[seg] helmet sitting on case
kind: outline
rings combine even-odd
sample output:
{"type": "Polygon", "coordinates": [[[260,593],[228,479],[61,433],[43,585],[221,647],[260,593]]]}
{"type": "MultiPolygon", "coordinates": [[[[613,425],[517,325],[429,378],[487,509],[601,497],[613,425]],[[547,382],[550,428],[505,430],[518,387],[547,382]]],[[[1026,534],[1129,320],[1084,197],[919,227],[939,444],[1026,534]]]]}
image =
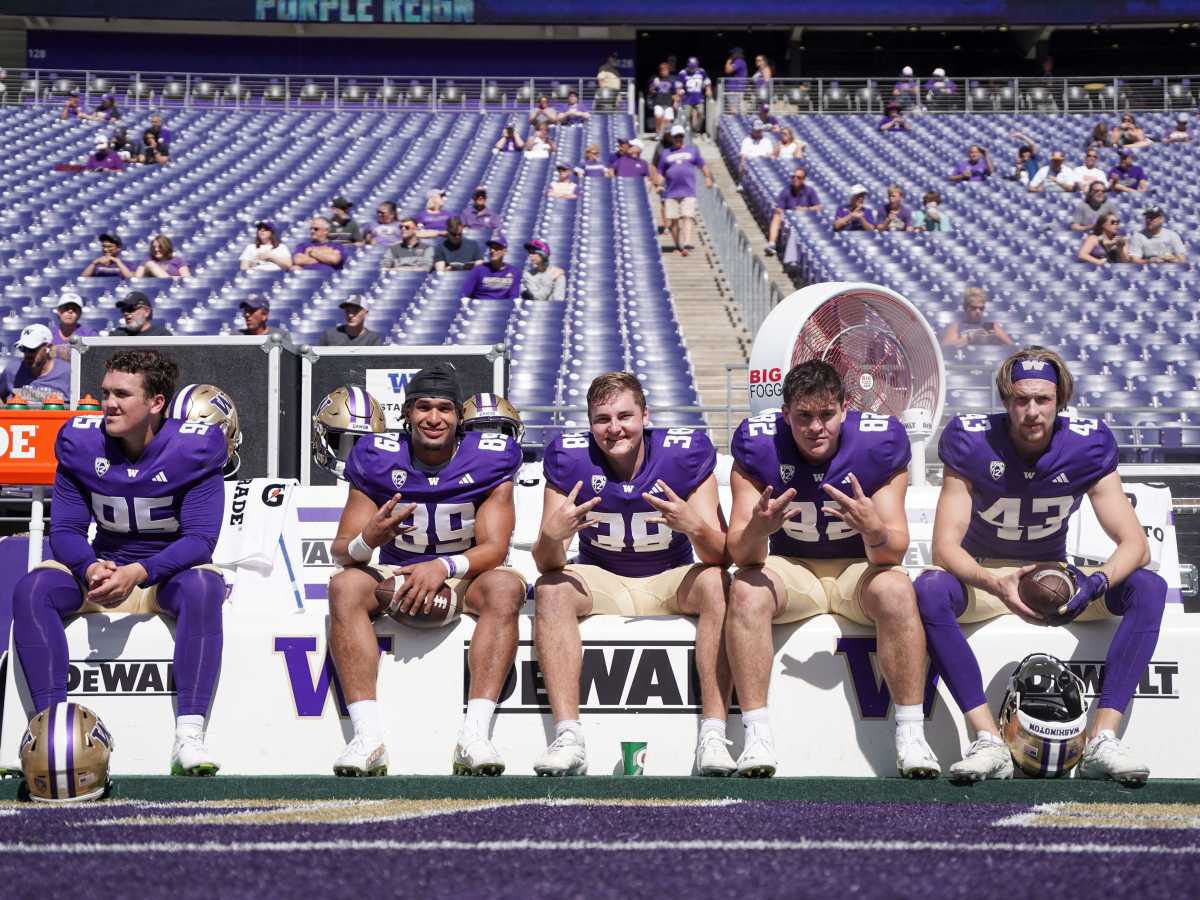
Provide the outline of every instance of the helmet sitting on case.
{"type": "Polygon", "coordinates": [[[1087,708],[1084,682],[1060,660],[1050,654],[1034,653],[1027,656],[1013,672],[1001,707],[1000,729],[1015,762],[1028,776],[1050,778],[1063,776],[1079,762],[1086,742],[1087,708]]]}
{"type": "Polygon", "coordinates": [[[240,468],[239,450],[242,440],[237,409],[231,397],[218,387],[210,384],[188,384],[177,391],[169,407],[169,418],[202,423],[219,427],[225,435],[228,449],[227,461],[223,471],[225,477],[232,477],[240,468]]]}
{"type": "Polygon", "coordinates": [[[506,434],[520,445],[524,430],[519,411],[501,395],[482,393],[471,395],[463,405],[463,430],[470,431],[499,432],[506,434]]]}
{"type": "Polygon", "coordinates": [[[61,702],[38,713],[30,722],[20,744],[19,754],[26,789],[30,799],[40,802],[69,803],[100,799],[110,790],[109,763],[113,745],[112,736],[91,709],[75,703],[61,702]]]}
{"type": "Polygon", "coordinates": [[[315,463],[339,478],[344,478],[345,464],[358,438],[365,434],[386,432],[386,420],[381,406],[364,388],[357,386],[341,386],[330,392],[320,403],[313,417],[312,457],[315,463]]]}

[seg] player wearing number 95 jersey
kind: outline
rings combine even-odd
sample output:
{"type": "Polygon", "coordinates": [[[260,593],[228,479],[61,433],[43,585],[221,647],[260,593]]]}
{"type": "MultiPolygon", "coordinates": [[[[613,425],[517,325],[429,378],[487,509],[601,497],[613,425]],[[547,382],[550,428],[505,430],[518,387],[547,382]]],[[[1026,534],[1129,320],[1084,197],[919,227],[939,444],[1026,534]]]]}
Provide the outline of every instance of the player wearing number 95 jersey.
{"type": "Polygon", "coordinates": [[[1143,782],[1149,771],[1114,735],[1156,646],[1167,589],[1163,578],[1143,568],[1150,559],[1147,540],[1120,482],[1116,441],[1103,422],[1060,415],[1071,399],[1073,383],[1065,362],[1052,351],[1033,347],[1014,354],[1001,365],[996,380],[1005,413],[954,417],[944,431],[938,448],[946,470],[934,524],[933,559],[938,569],[924,572],[915,583],[930,653],[976,737],[962,760],[950,767],[950,777],[961,780],[1012,777],[1012,758],[986,702],[980,668],[959,626],[1012,612],[1034,625],[1058,625],[1112,615],[1123,617],[1107,654],[1104,683],[1078,772],[1081,777],[1143,782]],[[1021,602],[1017,581],[1037,563],[1065,561],[1067,521],[1085,494],[1116,549],[1103,565],[1086,573],[1071,566],[1077,592],[1052,616],[1044,618],[1021,602]]]}
{"type": "Polygon", "coordinates": [[[204,742],[204,724],[221,665],[224,580],[210,562],[220,529],[224,497],[222,470],[230,453],[224,433],[215,425],[164,418],[179,373],[176,364],[156,350],[123,350],[109,358],[101,385],[103,416],[77,416],[64,423],[56,442],[57,471],[53,493],[50,538],[53,559],[34,568],[15,585],[13,598],[14,642],[36,711],[67,700],[68,648],[62,620],[78,613],[113,612],[162,613],[176,619],[174,665],[177,706],[176,737],[170,762],[173,775],[213,775],[219,768],[204,742]],[[86,536],[94,519],[97,534],[90,545],[86,536]]]}
{"type": "Polygon", "coordinates": [[[773,655],[771,624],[793,622],[822,613],[834,613],[877,628],[879,664],[896,704],[897,766],[905,778],[937,777],[941,768],[924,738],[922,701],[925,670],[925,643],[912,585],[902,564],[909,542],[904,503],[911,450],[905,430],[895,418],[848,410],[842,378],[830,364],[815,359],[795,366],[784,379],[782,410],[752,417],[741,423],[733,438],[732,511],[729,532],[729,552],[738,569],[732,584],[725,639],[746,729],[746,744],[737,768],[747,776],[773,776],[777,762],[768,721],[767,698],[773,655]]]}
{"type": "Polygon", "coordinates": [[[514,660],[517,644],[517,615],[526,598],[526,582],[516,570],[503,566],[514,527],[513,479],[523,457],[518,443],[505,433],[462,432],[463,404],[454,368],[444,362],[419,371],[409,382],[402,410],[405,426],[399,435],[369,434],[359,439],[344,465],[350,491],[332,548],[334,559],[344,568],[330,580],[330,645],[354,728],[354,736],[334,764],[335,775],[386,775],[388,762],[376,692],[379,651],[371,620],[384,612],[401,621],[453,595],[457,606],[479,617],[468,652],[470,683],[467,715],[453,755],[453,774],[500,775],[505,765],[488,735],[500,690],[514,660]],[[396,574],[404,582],[390,604],[381,606],[374,593],[377,584],[396,574]],[[369,565],[377,547],[380,565],[369,565]]]}
{"type": "Polygon", "coordinates": [[[535,586],[535,641],[556,726],[556,738],[533,765],[539,775],[585,775],[587,764],[579,707],[581,644],[578,618],[596,613],[625,616],[683,614],[699,616],[695,660],[700,680],[702,715],[694,768],[701,775],[728,775],[734,770],[724,733],[731,684],[720,640],[727,584],[724,523],[719,510],[713,443],[700,430],[648,428],[649,413],[641,384],[629,373],[613,372],[595,378],[587,394],[590,431],[560,435],[547,446],[543,465],[546,479],[541,527],[532,553],[541,576],[535,586]],[[567,549],[576,533],[579,537],[578,563],[568,564],[567,549]]]}

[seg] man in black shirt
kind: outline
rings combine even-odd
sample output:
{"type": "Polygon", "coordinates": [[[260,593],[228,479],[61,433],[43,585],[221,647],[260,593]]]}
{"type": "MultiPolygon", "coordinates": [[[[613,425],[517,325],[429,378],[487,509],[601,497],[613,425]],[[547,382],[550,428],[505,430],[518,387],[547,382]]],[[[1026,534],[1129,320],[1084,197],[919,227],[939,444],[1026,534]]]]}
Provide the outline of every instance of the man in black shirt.
{"type": "Polygon", "coordinates": [[[447,236],[436,244],[434,251],[434,271],[459,270],[470,269],[484,258],[479,243],[464,236],[463,222],[457,217],[451,217],[447,223],[447,236]]]}

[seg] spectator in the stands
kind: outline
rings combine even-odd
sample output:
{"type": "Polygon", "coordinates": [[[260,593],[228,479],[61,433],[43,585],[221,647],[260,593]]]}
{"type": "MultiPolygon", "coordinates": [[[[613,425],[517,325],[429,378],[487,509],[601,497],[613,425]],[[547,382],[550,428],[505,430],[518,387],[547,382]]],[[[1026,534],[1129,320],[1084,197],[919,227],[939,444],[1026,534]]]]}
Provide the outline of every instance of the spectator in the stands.
{"type": "Polygon", "coordinates": [[[912,216],[912,224],[913,230],[921,230],[937,232],[949,232],[951,228],[951,217],[941,207],[942,198],[938,192],[930,191],[923,195],[921,209],[915,211],[912,216]]]}
{"type": "Polygon", "coordinates": [[[866,207],[866,200],[867,188],[861,184],[855,184],[850,187],[848,202],[837,209],[833,223],[834,232],[851,231],[874,231],[876,227],[871,211],[866,207]]]}
{"type": "Polygon", "coordinates": [[[134,278],[178,278],[187,277],[191,274],[189,265],[185,259],[175,254],[173,243],[166,235],[158,234],[150,241],[148,258],[142,263],[134,273],[134,278]]]}
{"type": "Polygon", "coordinates": [[[1172,129],[1165,134],[1164,141],[1168,143],[1186,143],[1190,141],[1190,134],[1188,129],[1189,123],[1189,117],[1187,113],[1179,113],[1175,124],[1172,129]]]}
{"type": "Polygon", "coordinates": [[[325,331],[318,342],[318,346],[379,346],[386,343],[385,338],[380,334],[367,328],[365,324],[370,310],[370,300],[366,295],[352,294],[338,306],[343,310],[345,321],[325,331]]]}
{"type": "Polygon", "coordinates": [[[700,67],[698,57],[689,57],[684,70],[679,73],[678,84],[683,109],[687,113],[690,127],[693,132],[700,132],[703,121],[705,100],[712,96],[711,81],[704,69],[700,67]]]}
{"type": "Polygon", "coordinates": [[[254,242],[245,248],[239,258],[239,263],[241,271],[264,271],[268,272],[289,271],[292,267],[292,254],[288,247],[281,243],[274,222],[261,220],[254,224],[255,234],[254,242]]]}
{"type": "Polygon", "coordinates": [[[524,146],[524,152],[527,159],[548,159],[556,147],[555,142],[550,138],[547,125],[539,125],[524,146]]]}
{"type": "Polygon", "coordinates": [[[544,241],[536,239],[525,244],[525,249],[529,253],[527,270],[522,275],[520,295],[522,299],[541,301],[564,301],[566,288],[565,272],[559,267],[549,265],[551,251],[549,245],[544,241]]]}
{"type": "Polygon", "coordinates": [[[410,270],[429,271],[433,268],[434,252],[432,247],[421,240],[417,221],[411,217],[405,217],[400,222],[401,240],[388,248],[381,262],[381,269],[386,270],[410,270]]]}
{"type": "Polygon", "coordinates": [[[820,212],[821,204],[814,188],[806,182],[806,170],[798,167],[792,174],[789,185],[781,191],[777,198],[768,230],[768,241],[765,253],[769,256],[775,255],[784,213],[789,210],[797,210],[803,212],[820,212]]]}
{"type": "Polygon", "coordinates": [[[106,93],[101,98],[96,108],[89,117],[95,121],[107,122],[111,120],[120,118],[120,114],[115,95],[111,93],[106,93]]]}
{"type": "Polygon", "coordinates": [[[42,324],[30,324],[23,329],[15,345],[21,356],[10,359],[0,373],[0,403],[17,393],[32,404],[42,405],[51,395],[56,395],[63,401],[69,401],[71,385],[71,365],[54,353],[51,330],[42,324]]]}
{"type": "Polygon", "coordinates": [[[472,299],[495,300],[515,300],[519,295],[521,280],[521,272],[515,267],[505,261],[508,240],[500,234],[493,236],[487,243],[487,258],[485,262],[472,268],[469,273],[463,287],[463,302],[472,299]]]}
{"type": "Polygon", "coordinates": [[[419,237],[427,238],[445,235],[446,225],[450,217],[450,213],[444,209],[446,193],[443,189],[434,188],[426,192],[426,207],[415,217],[419,227],[419,237]]]}
{"type": "Polygon", "coordinates": [[[1065,156],[1061,149],[1051,152],[1049,163],[1038,170],[1029,184],[1028,191],[1033,192],[1071,192],[1076,190],[1076,182],[1075,171],[1064,164],[1065,156]]]}
{"type": "Polygon", "coordinates": [[[1010,136],[1012,139],[1023,142],[1018,146],[1017,156],[1012,177],[1027,188],[1041,166],[1036,143],[1026,135],[1019,131],[1013,131],[1010,136]]]}
{"type": "Polygon", "coordinates": [[[290,337],[285,330],[269,325],[270,306],[268,298],[258,293],[251,293],[238,305],[243,318],[244,327],[239,330],[239,334],[249,336],[262,336],[272,334],[276,334],[282,337],[290,337]]]}
{"type": "Polygon", "coordinates": [[[556,165],[556,179],[552,181],[547,191],[547,196],[553,199],[573,200],[577,198],[577,186],[573,179],[573,175],[570,164],[561,162],[556,165]]]}
{"type": "Polygon", "coordinates": [[[789,127],[783,127],[780,133],[780,139],[776,144],[774,150],[774,158],[788,160],[804,160],[806,147],[804,142],[796,138],[793,130],[789,127]]]}
{"type": "Polygon", "coordinates": [[[517,132],[515,126],[511,124],[505,126],[500,138],[496,141],[493,147],[493,153],[504,152],[518,152],[524,149],[525,143],[522,137],[517,132]]]}
{"type": "Polygon", "coordinates": [[[121,155],[111,148],[108,139],[101,137],[96,139],[93,151],[88,157],[84,165],[85,171],[123,171],[126,167],[121,155]]]}
{"type": "Polygon", "coordinates": [[[924,87],[926,105],[933,109],[943,109],[954,105],[954,99],[957,92],[957,87],[954,81],[947,78],[945,69],[940,67],[933,70],[932,77],[925,82],[924,87]]]}
{"type": "Polygon", "coordinates": [[[914,76],[914,72],[911,66],[904,66],[900,73],[900,78],[894,85],[892,91],[892,98],[899,103],[902,110],[917,108],[921,105],[920,99],[921,95],[920,85],[914,76]]]}
{"type": "Polygon", "coordinates": [[[1148,186],[1148,179],[1144,170],[1141,166],[1136,164],[1134,155],[1130,150],[1120,151],[1118,165],[1109,170],[1107,177],[1111,189],[1116,193],[1144,192],[1148,186]]]}
{"type": "Polygon", "coordinates": [[[123,315],[123,325],[111,331],[112,336],[131,337],[162,337],[171,336],[172,332],[165,326],[153,320],[153,307],[149,298],[141,291],[131,291],[116,305],[123,315]]]}
{"type": "Polygon", "coordinates": [[[756,91],[763,88],[769,88],[773,75],[773,67],[770,61],[765,55],[760,54],[755,56],[755,64],[756,68],[752,78],[753,86],[756,91]]]}
{"type": "Polygon", "coordinates": [[[745,90],[748,71],[743,49],[739,47],[734,47],[730,51],[723,68],[724,75],[727,80],[725,87],[727,91],[740,92],[745,90]]]}
{"type": "Polygon", "coordinates": [[[118,128],[114,132],[109,142],[109,147],[122,158],[121,159],[127,162],[131,160],[136,152],[136,148],[128,136],[128,130],[125,128],[118,128]]]}
{"type": "Polygon", "coordinates": [[[631,141],[622,137],[619,142],[619,151],[610,159],[609,167],[614,177],[631,177],[644,178],[649,174],[650,168],[646,161],[641,158],[642,144],[637,140],[631,141]]]}
{"type": "Polygon", "coordinates": [[[67,120],[71,118],[83,118],[87,115],[80,105],[79,95],[76,91],[72,91],[67,95],[60,113],[59,118],[63,120],[67,120]]]}
{"type": "Polygon", "coordinates": [[[329,240],[335,243],[360,245],[363,241],[362,227],[349,215],[353,204],[344,197],[339,196],[332,200],[330,206],[331,212],[329,217],[330,225],[329,240]]]}
{"type": "Polygon", "coordinates": [[[529,121],[535,128],[543,125],[550,126],[558,123],[559,119],[559,114],[557,110],[550,105],[549,98],[544,94],[538,97],[535,108],[529,117],[529,121]]]}
{"type": "Polygon", "coordinates": [[[1145,227],[1133,235],[1129,248],[1129,255],[1133,262],[1140,264],[1169,263],[1186,263],[1186,254],[1184,245],[1178,233],[1165,227],[1165,215],[1161,207],[1153,206],[1146,209],[1143,214],[1145,227]]]}
{"type": "Polygon", "coordinates": [[[1074,231],[1082,232],[1091,231],[1101,217],[1116,211],[1116,203],[1108,197],[1107,190],[1103,182],[1093,181],[1089,186],[1085,196],[1075,209],[1070,227],[1074,231]]]}
{"type": "Polygon", "coordinates": [[[396,204],[390,201],[383,201],[376,209],[376,222],[367,229],[364,237],[366,244],[386,248],[400,242],[402,235],[399,221],[398,221],[396,204]]]}
{"type": "Polygon", "coordinates": [[[1091,148],[1103,149],[1112,146],[1112,132],[1109,127],[1106,119],[1100,119],[1094,127],[1089,137],[1085,150],[1091,148]]]}
{"type": "Polygon", "coordinates": [[[983,345],[1011,345],[1015,343],[999,323],[986,319],[986,309],[989,297],[983,288],[972,286],[965,289],[962,307],[963,313],[959,321],[953,322],[947,327],[942,337],[942,346],[948,348],[960,348],[983,345]]]}
{"type": "Polygon", "coordinates": [[[142,146],[139,159],[143,165],[162,165],[169,162],[169,146],[161,143],[151,129],[146,129],[142,136],[142,146]]]}
{"type": "Polygon", "coordinates": [[[447,233],[445,238],[435,244],[433,258],[435,271],[456,270],[464,270],[472,268],[483,260],[483,252],[478,242],[464,235],[464,223],[458,218],[451,218],[447,224],[447,233]]]}
{"type": "Polygon", "coordinates": [[[598,144],[589,144],[585,150],[585,157],[582,165],[575,168],[575,173],[581,177],[607,177],[609,168],[600,160],[600,148],[598,144]]]}
{"type": "Polygon", "coordinates": [[[120,257],[122,249],[122,243],[119,237],[112,233],[102,233],[97,237],[101,248],[101,255],[89,263],[81,273],[81,277],[106,277],[129,278],[133,277],[133,273],[120,257]]]}
{"type": "Polygon", "coordinates": [[[668,62],[661,62],[658,67],[658,73],[649,83],[647,90],[648,103],[652,106],[655,119],[655,134],[660,136],[669,128],[674,121],[679,100],[676,78],[672,73],[668,62]]]}
{"type": "Polygon", "coordinates": [[[1112,145],[1120,149],[1135,149],[1151,145],[1152,141],[1146,138],[1144,131],[1137,125],[1136,120],[1132,113],[1127,112],[1122,115],[1120,124],[1114,128],[1111,137],[1112,145]]]}
{"type": "Polygon", "coordinates": [[[558,123],[566,126],[586,123],[590,118],[590,113],[581,107],[577,91],[571,90],[568,94],[566,108],[559,114],[558,123]]]}
{"type": "Polygon", "coordinates": [[[1100,216],[1089,230],[1077,252],[1077,260],[1096,265],[1103,265],[1109,263],[1130,262],[1127,238],[1120,234],[1120,224],[1118,214],[1110,211],[1100,216]]]}
{"type": "Polygon", "coordinates": [[[297,245],[293,257],[293,265],[303,269],[332,271],[341,268],[345,259],[343,250],[337,245],[330,242],[328,238],[330,223],[326,218],[317,216],[310,221],[310,239],[297,245]]]}
{"type": "Polygon", "coordinates": [[[162,116],[157,113],[151,115],[149,128],[155,135],[156,139],[161,146],[168,147],[172,142],[172,131],[163,125],[162,116]]]}
{"type": "Polygon", "coordinates": [[[903,115],[899,101],[891,100],[885,105],[885,114],[878,124],[878,128],[881,132],[892,133],[903,133],[911,130],[912,125],[903,115]]]}
{"type": "Polygon", "coordinates": [[[993,167],[987,150],[979,145],[974,144],[969,147],[967,159],[959,163],[948,177],[951,182],[976,181],[985,179],[993,175],[993,167]]]}
{"type": "Polygon", "coordinates": [[[671,130],[672,147],[661,154],[655,179],[659,190],[665,198],[665,218],[680,256],[687,256],[692,248],[691,242],[696,214],[696,177],[698,172],[703,174],[706,187],[711,189],[713,185],[711,173],[699,150],[693,145],[685,145],[686,130],[680,125],[674,125],[671,130]]]}
{"type": "Polygon", "coordinates": [[[781,129],[781,123],[778,117],[771,113],[770,104],[766,102],[761,102],[758,108],[758,120],[762,122],[765,130],[771,134],[777,135],[781,129]]]}
{"type": "Polygon", "coordinates": [[[909,212],[903,205],[903,190],[899,185],[893,184],[888,187],[886,202],[880,207],[875,216],[876,230],[881,231],[906,231],[911,230],[911,216],[909,212]]]}
{"type": "Polygon", "coordinates": [[[751,159],[763,159],[772,158],[775,154],[775,142],[764,130],[764,122],[757,118],[751,122],[749,134],[743,138],[740,147],[738,178],[740,183],[744,176],[747,161],[751,159]]]}
{"type": "Polygon", "coordinates": [[[606,60],[599,68],[596,78],[597,88],[619,91],[621,86],[621,73],[619,67],[619,58],[615,52],[609,55],[606,60]]]}
{"type": "Polygon", "coordinates": [[[55,318],[51,323],[52,341],[57,357],[65,360],[70,358],[70,341],[73,336],[85,337],[99,335],[96,330],[80,323],[85,302],[77,293],[65,291],[60,294],[58,305],[55,310],[55,318]]]}
{"type": "Polygon", "coordinates": [[[465,208],[459,217],[464,227],[469,230],[489,233],[502,227],[502,218],[487,206],[488,194],[486,188],[480,186],[473,191],[471,203],[465,208]]]}
{"type": "Polygon", "coordinates": [[[1094,181],[1107,184],[1109,179],[1108,174],[1099,164],[1099,155],[1097,149],[1090,149],[1086,152],[1083,164],[1076,168],[1075,173],[1076,191],[1086,192],[1094,181]]]}

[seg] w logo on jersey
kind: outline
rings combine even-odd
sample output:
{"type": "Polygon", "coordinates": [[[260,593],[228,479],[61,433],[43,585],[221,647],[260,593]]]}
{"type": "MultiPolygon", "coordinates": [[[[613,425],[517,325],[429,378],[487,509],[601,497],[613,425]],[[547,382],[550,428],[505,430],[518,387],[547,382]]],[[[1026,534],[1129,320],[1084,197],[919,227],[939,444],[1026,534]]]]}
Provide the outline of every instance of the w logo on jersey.
{"type": "Polygon", "coordinates": [[[793,478],[795,474],[795,466],[790,464],[781,464],[779,467],[779,472],[781,480],[785,483],[789,483],[793,478]]]}
{"type": "Polygon", "coordinates": [[[994,460],[990,462],[989,473],[994,480],[999,480],[1004,474],[1006,466],[1004,462],[998,460],[994,460]]]}
{"type": "Polygon", "coordinates": [[[403,488],[407,478],[407,471],[398,469],[392,471],[391,476],[392,483],[398,490],[403,488]]]}
{"type": "Polygon", "coordinates": [[[591,477],[591,486],[594,493],[598,494],[602,492],[607,483],[607,478],[603,475],[596,474],[591,477]]]}

